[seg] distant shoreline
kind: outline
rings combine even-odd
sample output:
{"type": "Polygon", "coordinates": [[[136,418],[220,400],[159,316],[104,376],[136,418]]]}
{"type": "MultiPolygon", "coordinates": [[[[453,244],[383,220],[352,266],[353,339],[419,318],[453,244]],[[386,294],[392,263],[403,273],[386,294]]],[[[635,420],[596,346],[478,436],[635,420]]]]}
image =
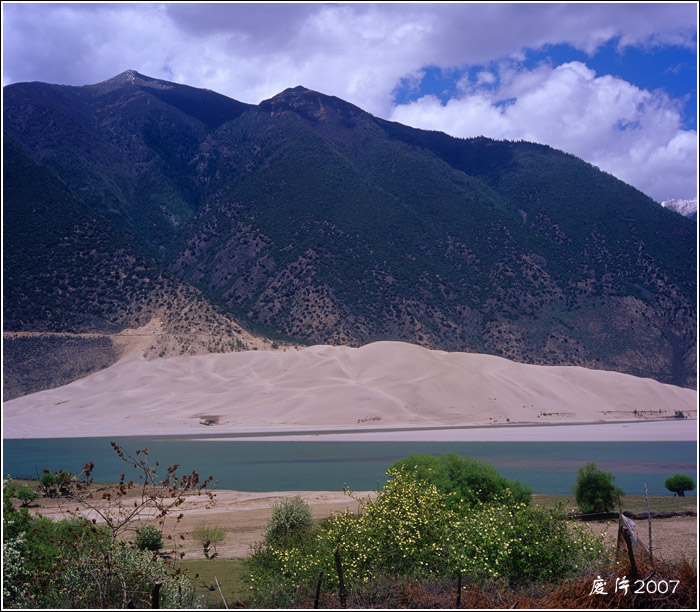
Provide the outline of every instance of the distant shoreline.
{"type": "Polygon", "coordinates": [[[567,442],[601,441],[605,442],[648,441],[652,442],[681,441],[697,441],[697,419],[666,420],[581,423],[531,424],[455,426],[374,429],[370,431],[354,429],[350,430],[277,432],[252,432],[227,435],[221,434],[215,437],[203,436],[194,436],[189,439],[198,441],[279,442],[450,442],[567,442]]]}
{"type": "Polygon", "coordinates": [[[131,437],[149,439],[171,438],[183,440],[209,442],[441,442],[664,442],[680,441],[687,442],[697,442],[697,419],[662,419],[658,420],[573,423],[523,423],[486,425],[482,424],[426,427],[395,427],[364,429],[335,427],[331,429],[311,428],[246,428],[236,431],[217,432],[211,431],[157,433],[139,435],[115,433],[110,436],[99,435],[95,436],[3,436],[3,439],[69,439],[131,437]]]}

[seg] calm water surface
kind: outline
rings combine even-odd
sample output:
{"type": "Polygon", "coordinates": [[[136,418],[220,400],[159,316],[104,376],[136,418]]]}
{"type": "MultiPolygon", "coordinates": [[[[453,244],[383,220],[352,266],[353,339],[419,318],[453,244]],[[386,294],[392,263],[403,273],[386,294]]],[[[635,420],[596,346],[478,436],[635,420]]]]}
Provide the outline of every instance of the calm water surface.
{"type": "Polygon", "coordinates": [[[93,474],[96,480],[117,480],[124,471],[129,479],[137,476],[117,456],[110,444],[111,439],[132,454],[138,449],[147,448],[151,462],[166,466],[177,463],[181,474],[195,470],[203,477],[213,475],[218,488],[253,491],[300,490],[341,490],[346,483],[352,490],[373,490],[385,482],[385,470],[395,460],[410,454],[456,452],[490,462],[508,479],[518,479],[539,493],[569,493],[575,481],[578,468],[593,460],[601,470],[615,474],[615,483],[630,495],[643,494],[645,481],[651,495],[670,495],[662,483],[672,473],[684,473],[696,478],[696,442],[320,442],[257,442],[253,437],[245,441],[217,441],[217,436],[195,440],[185,436],[141,436],[137,437],[4,440],[3,475],[17,477],[35,477],[45,468],[51,470],[66,469],[78,474],[87,460],[95,463],[93,474]]]}

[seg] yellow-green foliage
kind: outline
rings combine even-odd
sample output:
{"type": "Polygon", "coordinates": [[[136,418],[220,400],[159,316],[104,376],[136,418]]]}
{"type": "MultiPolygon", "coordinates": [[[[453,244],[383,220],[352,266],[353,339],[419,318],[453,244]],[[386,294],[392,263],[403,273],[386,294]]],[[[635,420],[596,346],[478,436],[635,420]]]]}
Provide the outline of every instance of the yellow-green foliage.
{"type": "Polygon", "coordinates": [[[461,514],[447,507],[444,496],[431,484],[418,480],[410,472],[389,470],[389,479],[375,501],[364,500],[359,516],[348,512],[334,516],[306,538],[288,542],[261,544],[250,560],[251,583],[254,594],[268,598],[272,592],[292,594],[299,588],[312,587],[322,570],[325,588],[338,589],[338,582],[333,553],[336,546],[340,552],[346,584],[352,589],[365,588],[379,575],[425,578],[453,576],[460,572],[475,580],[505,580],[516,583],[555,579],[591,568],[606,555],[601,539],[581,529],[577,529],[564,520],[560,511],[533,507],[514,500],[509,492],[491,503],[476,503],[467,513],[461,514]]]}

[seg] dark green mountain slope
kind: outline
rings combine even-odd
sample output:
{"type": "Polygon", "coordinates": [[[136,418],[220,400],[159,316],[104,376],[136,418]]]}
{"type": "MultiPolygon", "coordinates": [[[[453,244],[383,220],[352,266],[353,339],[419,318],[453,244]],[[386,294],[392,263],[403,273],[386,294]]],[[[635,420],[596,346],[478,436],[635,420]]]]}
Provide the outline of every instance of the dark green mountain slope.
{"type": "Polygon", "coordinates": [[[209,92],[154,80],[129,71],[102,84],[80,88],[25,84],[6,87],[5,123],[38,160],[52,168],[82,202],[108,216],[179,275],[222,301],[229,309],[255,323],[311,343],[360,344],[379,339],[398,339],[444,349],[494,353],[526,362],[581,365],[617,370],[684,385],[695,385],[696,307],[695,291],[696,263],[695,224],[666,210],[631,187],[572,156],[541,145],[476,138],[464,140],[380,120],[343,101],[298,87],[251,107],[209,92]]]}
{"type": "Polygon", "coordinates": [[[160,326],[151,332],[149,354],[198,353],[202,341],[212,349],[234,348],[248,336],[228,315],[215,307],[194,288],[169,273],[108,223],[70,195],[64,185],[47,169],[38,165],[11,136],[4,140],[3,195],[3,300],[5,399],[64,383],[111,364],[119,356],[121,344],[113,344],[114,335],[126,328],[141,328],[156,318],[160,326]],[[67,359],[66,347],[70,348],[71,358],[67,359]]]}
{"type": "Polygon", "coordinates": [[[111,221],[154,253],[171,239],[181,225],[189,219],[201,203],[196,176],[189,166],[208,130],[242,114],[249,106],[207,90],[202,90],[151,79],[131,70],[102,83],[80,87],[59,86],[42,83],[22,83],[5,88],[4,121],[7,132],[19,139],[36,158],[59,176],[75,196],[111,221]]]}

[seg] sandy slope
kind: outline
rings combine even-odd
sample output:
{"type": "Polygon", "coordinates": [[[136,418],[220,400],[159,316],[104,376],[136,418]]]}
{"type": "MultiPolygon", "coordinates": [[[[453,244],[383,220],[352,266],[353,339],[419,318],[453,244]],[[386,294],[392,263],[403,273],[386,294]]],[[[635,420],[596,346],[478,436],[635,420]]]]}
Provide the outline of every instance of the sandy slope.
{"type": "Polygon", "coordinates": [[[317,346],[298,351],[255,351],[147,361],[140,357],[130,357],[107,369],[60,388],[29,395],[4,403],[4,438],[197,433],[220,433],[274,430],[339,428],[368,429],[408,426],[420,427],[504,423],[572,423],[671,417],[677,409],[694,419],[696,415],[697,392],[623,374],[572,367],[531,366],[492,356],[427,350],[410,344],[380,341],[360,348],[317,346]]]}

